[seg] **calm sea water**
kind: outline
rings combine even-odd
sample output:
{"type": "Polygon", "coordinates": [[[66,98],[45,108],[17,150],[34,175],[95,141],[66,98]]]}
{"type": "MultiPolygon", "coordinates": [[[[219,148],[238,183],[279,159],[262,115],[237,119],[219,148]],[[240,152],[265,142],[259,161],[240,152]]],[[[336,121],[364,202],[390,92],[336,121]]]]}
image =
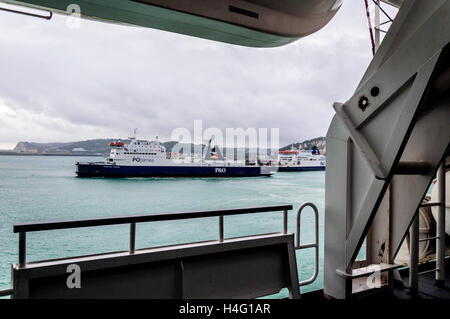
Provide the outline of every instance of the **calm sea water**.
{"type": "MultiPolygon", "coordinates": [[[[74,162],[98,160],[96,158],[25,156],[0,156],[0,289],[10,288],[10,266],[18,260],[18,236],[12,232],[14,224],[23,223],[143,214],[156,214],[168,212],[244,207],[283,204],[294,204],[294,210],[289,213],[289,230],[295,232],[295,212],[303,202],[310,201],[316,204],[320,213],[320,240],[323,245],[323,222],[325,172],[284,172],[272,177],[227,179],[155,178],[134,178],[116,179],[94,178],[76,178],[74,162]]],[[[31,233],[27,235],[27,261],[56,258],[128,249],[129,225],[120,225],[78,229],[74,229],[31,233]]],[[[136,244],[138,248],[185,242],[218,239],[218,218],[137,224],[136,244]]],[[[225,217],[225,237],[282,231],[282,212],[261,214],[225,217]]],[[[297,251],[297,258],[300,281],[307,279],[313,274],[314,250],[297,251]]],[[[302,218],[302,243],[310,242],[314,239],[313,212],[308,207],[302,218]]],[[[302,292],[321,288],[323,255],[320,255],[320,275],[314,284],[302,288],[302,292]]],[[[276,297],[284,297],[287,292],[283,291],[276,297]]]]}

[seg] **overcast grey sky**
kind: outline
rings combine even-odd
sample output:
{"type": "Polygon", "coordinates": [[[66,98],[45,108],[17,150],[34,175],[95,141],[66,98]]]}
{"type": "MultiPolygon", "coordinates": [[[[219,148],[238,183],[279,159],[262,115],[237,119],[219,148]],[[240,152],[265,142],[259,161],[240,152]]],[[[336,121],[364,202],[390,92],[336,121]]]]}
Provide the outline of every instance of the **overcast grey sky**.
{"type": "Polygon", "coordinates": [[[0,148],[12,147],[19,141],[51,142],[113,137],[126,137],[134,128],[138,128],[138,137],[145,138],[158,135],[166,140],[174,128],[185,127],[192,130],[194,120],[203,120],[203,127],[234,128],[280,128],[280,145],[325,135],[333,114],[332,103],[350,98],[371,59],[371,48],[363,1],[347,0],[332,22],[319,32],[285,47],[262,49],[240,47],[151,29],[123,26],[83,20],[79,29],[68,29],[65,16],[56,16],[49,21],[0,12],[0,148]]]}

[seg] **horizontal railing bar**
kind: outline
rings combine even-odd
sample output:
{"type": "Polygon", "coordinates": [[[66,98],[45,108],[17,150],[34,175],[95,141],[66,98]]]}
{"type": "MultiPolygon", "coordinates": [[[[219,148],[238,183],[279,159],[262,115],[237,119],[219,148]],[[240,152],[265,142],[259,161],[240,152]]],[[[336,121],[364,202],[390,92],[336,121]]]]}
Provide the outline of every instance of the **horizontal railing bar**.
{"type": "Polygon", "coordinates": [[[425,202],[427,203],[423,203],[419,206],[422,207],[426,207],[439,206],[440,204],[440,202],[425,202]]]}
{"type": "Polygon", "coordinates": [[[432,240],[437,239],[440,237],[438,236],[434,237],[430,237],[421,239],[419,239],[419,242],[423,242],[432,240]]]}
{"type": "Polygon", "coordinates": [[[13,290],[11,287],[10,289],[2,290],[0,290],[0,297],[8,296],[13,294],[13,290]]]}
{"type": "Polygon", "coordinates": [[[394,173],[397,175],[426,175],[431,171],[432,167],[429,163],[425,162],[415,161],[417,162],[405,161],[404,162],[400,162],[396,168],[394,173]]]}
{"type": "Polygon", "coordinates": [[[298,250],[313,248],[315,248],[319,246],[315,243],[310,243],[312,244],[305,244],[300,246],[296,246],[295,249],[298,250]]]}
{"type": "Polygon", "coordinates": [[[292,210],[294,206],[290,205],[278,205],[276,206],[269,206],[245,208],[241,208],[217,210],[212,210],[188,212],[164,213],[162,214],[113,217],[78,220],[60,221],[54,222],[19,224],[13,226],[13,233],[30,232],[52,230],[76,228],[101,226],[148,222],[165,221],[212,217],[259,213],[292,210]]]}
{"type": "Polygon", "coordinates": [[[439,271],[439,269],[434,268],[436,269],[426,270],[428,271],[419,272],[418,275],[423,275],[428,273],[435,272],[439,271]]]}
{"type": "Polygon", "coordinates": [[[340,276],[346,278],[351,278],[353,279],[367,276],[372,274],[376,272],[386,272],[403,267],[403,265],[397,264],[378,264],[379,268],[371,267],[370,266],[364,267],[358,269],[354,269],[350,272],[352,273],[346,273],[348,272],[338,269],[337,268],[336,273],[340,276]],[[353,273],[353,270],[355,270],[358,272],[353,273]]]}

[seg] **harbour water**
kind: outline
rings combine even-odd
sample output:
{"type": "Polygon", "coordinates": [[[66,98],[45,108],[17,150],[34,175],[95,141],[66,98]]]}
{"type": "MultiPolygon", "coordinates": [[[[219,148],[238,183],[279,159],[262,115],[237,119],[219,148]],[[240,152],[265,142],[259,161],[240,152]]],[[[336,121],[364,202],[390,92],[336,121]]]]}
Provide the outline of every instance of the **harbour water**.
{"type": "MultiPolygon", "coordinates": [[[[18,261],[18,235],[12,232],[13,224],[102,217],[199,210],[286,204],[294,204],[294,210],[289,213],[289,231],[294,232],[296,211],[302,202],[311,201],[317,205],[320,215],[320,251],[323,251],[323,232],[325,184],[325,172],[280,172],[272,177],[242,178],[130,178],[118,179],[96,178],[79,178],[74,174],[75,162],[101,159],[66,156],[0,156],[0,289],[10,288],[10,265],[18,261]]],[[[27,261],[57,258],[128,249],[129,225],[110,226],[29,233],[27,237],[27,261]]],[[[218,239],[218,219],[213,218],[137,224],[136,245],[139,248],[195,241],[218,239]]],[[[281,231],[283,226],[282,212],[225,217],[225,237],[230,237],[281,231]]],[[[314,250],[297,251],[300,281],[307,279],[313,274],[314,250]]],[[[311,209],[307,208],[303,215],[301,235],[303,244],[314,240],[314,217],[311,209]]],[[[314,284],[302,288],[302,292],[321,288],[323,256],[320,255],[320,275],[314,284]]],[[[283,291],[275,297],[285,297],[287,292],[283,291]]]]}

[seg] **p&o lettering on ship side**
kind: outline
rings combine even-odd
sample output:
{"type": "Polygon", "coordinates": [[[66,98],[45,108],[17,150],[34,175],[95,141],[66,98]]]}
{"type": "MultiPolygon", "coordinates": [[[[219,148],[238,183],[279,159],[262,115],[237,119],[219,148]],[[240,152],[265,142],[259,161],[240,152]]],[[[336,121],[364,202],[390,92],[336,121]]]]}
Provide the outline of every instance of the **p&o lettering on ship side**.
{"type": "Polygon", "coordinates": [[[132,160],[132,162],[138,162],[136,163],[145,162],[154,162],[154,159],[149,159],[137,157],[133,157],[132,160]]]}

